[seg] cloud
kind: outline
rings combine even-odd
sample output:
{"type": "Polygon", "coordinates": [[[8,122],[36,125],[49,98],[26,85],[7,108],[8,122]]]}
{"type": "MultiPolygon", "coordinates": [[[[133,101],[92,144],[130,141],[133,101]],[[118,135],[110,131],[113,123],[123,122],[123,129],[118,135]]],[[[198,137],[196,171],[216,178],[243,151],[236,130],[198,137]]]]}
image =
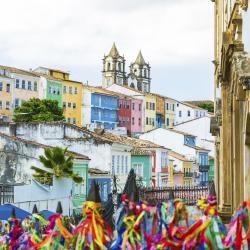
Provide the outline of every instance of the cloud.
{"type": "Polygon", "coordinates": [[[145,60],[150,62],[151,66],[162,68],[175,65],[176,67],[196,63],[200,61],[205,62],[212,60],[213,38],[213,6],[210,2],[198,0],[108,0],[93,0],[89,1],[83,0],[10,0],[1,2],[0,29],[0,47],[2,64],[7,63],[28,68],[43,65],[51,66],[73,71],[78,75],[82,74],[75,69],[96,68],[96,75],[101,71],[103,53],[107,54],[114,40],[116,42],[119,52],[125,55],[127,66],[135,59],[140,48],[142,50],[145,60]]]}

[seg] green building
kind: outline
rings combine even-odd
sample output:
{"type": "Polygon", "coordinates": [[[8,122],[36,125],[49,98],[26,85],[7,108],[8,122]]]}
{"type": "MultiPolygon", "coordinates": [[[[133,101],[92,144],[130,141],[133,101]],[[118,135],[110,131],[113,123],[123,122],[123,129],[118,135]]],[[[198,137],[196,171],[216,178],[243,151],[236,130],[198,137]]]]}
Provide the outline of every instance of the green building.
{"type": "Polygon", "coordinates": [[[83,157],[81,158],[75,158],[74,160],[73,169],[74,173],[76,173],[82,177],[83,178],[83,182],[79,184],[77,183],[73,183],[72,196],[72,200],[73,210],[78,213],[81,212],[83,202],[86,200],[88,189],[88,167],[89,161],[88,157],[83,157]]]}
{"type": "Polygon", "coordinates": [[[60,81],[49,79],[47,79],[46,94],[46,99],[53,100],[57,100],[58,102],[59,107],[62,107],[62,82],[60,81]]]}
{"type": "Polygon", "coordinates": [[[131,168],[133,168],[134,169],[137,176],[141,179],[143,183],[146,187],[150,187],[150,182],[152,175],[152,152],[150,151],[144,150],[137,148],[138,149],[134,149],[131,153],[131,168]]]}
{"type": "Polygon", "coordinates": [[[209,165],[208,180],[210,181],[214,181],[214,158],[210,156],[209,157],[209,165]]]}

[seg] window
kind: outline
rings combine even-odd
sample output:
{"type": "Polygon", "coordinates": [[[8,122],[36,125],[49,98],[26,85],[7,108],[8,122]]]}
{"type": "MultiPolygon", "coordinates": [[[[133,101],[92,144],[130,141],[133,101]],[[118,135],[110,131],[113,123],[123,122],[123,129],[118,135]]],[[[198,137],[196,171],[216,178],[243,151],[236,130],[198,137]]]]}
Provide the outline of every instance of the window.
{"type": "Polygon", "coordinates": [[[71,108],[71,102],[68,102],[68,108],[71,108]]]}
{"type": "Polygon", "coordinates": [[[139,111],[141,111],[141,104],[139,104],[139,111]]]}
{"type": "Polygon", "coordinates": [[[76,118],[74,116],[73,121],[74,126],[76,123],[76,118]]]}
{"type": "Polygon", "coordinates": [[[143,175],[143,164],[141,163],[135,163],[137,164],[133,164],[132,168],[133,168],[137,176],[138,176],[142,177],[143,175]]]}
{"type": "Polygon", "coordinates": [[[57,88],[57,95],[60,95],[60,90],[61,89],[57,88]]]}
{"type": "Polygon", "coordinates": [[[10,93],[10,84],[6,84],[6,92],[10,93]]]}
{"type": "Polygon", "coordinates": [[[22,80],[22,89],[25,89],[25,80],[22,80]]]}
{"type": "Polygon", "coordinates": [[[73,109],[77,108],[76,107],[76,103],[73,103],[73,109]]]}
{"type": "Polygon", "coordinates": [[[126,173],[124,171],[124,157],[122,154],[121,159],[121,174],[122,174],[126,173]]]}
{"type": "Polygon", "coordinates": [[[152,125],[155,126],[155,120],[156,119],[152,118],[152,125]]]}
{"type": "Polygon", "coordinates": [[[2,109],[2,101],[0,101],[0,109],[2,109]]]}
{"type": "Polygon", "coordinates": [[[146,109],[149,109],[149,104],[150,103],[146,102],[146,109]]]}
{"type": "Polygon", "coordinates": [[[6,109],[10,109],[10,102],[8,101],[6,101],[6,109]]]}
{"type": "Polygon", "coordinates": [[[182,111],[179,111],[179,117],[182,117],[182,111]]]}
{"type": "Polygon", "coordinates": [[[69,86],[69,93],[72,94],[72,86],[69,86]]]}
{"type": "Polygon", "coordinates": [[[120,157],[118,154],[117,159],[117,169],[116,173],[119,174],[120,174],[120,157]]]}
{"type": "Polygon", "coordinates": [[[71,118],[69,117],[67,120],[68,124],[69,123],[71,122],[71,118]]]}
{"type": "Polygon", "coordinates": [[[78,88],[76,86],[75,89],[74,93],[77,94],[78,94],[78,88]]]}
{"type": "Polygon", "coordinates": [[[146,125],[149,125],[148,118],[147,116],[146,119],[146,125]]]}
{"type": "Polygon", "coordinates": [[[166,121],[166,125],[169,126],[169,118],[167,118],[166,121]]]}
{"type": "Polygon", "coordinates": [[[15,107],[18,107],[20,102],[20,99],[16,98],[18,99],[15,99],[15,107]]]}
{"type": "Polygon", "coordinates": [[[119,61],[118,66],[118,71],[121,71],[121,63],[119,61]]]}
{"type": "Polygon", "coordinates": [[[114,176],[115,172],[115,157],[113,154],[112,159],[112,173],[114,176]]]}
{"type": "Polygon", "coordinates": [[[179,107],[179,103],[177,103],[177,107],[179,107]]]}
{"type": "Polygon", "coordinates": [[[32,86],[31,81],[28,81],[28,90],[32,90],[32,86]]]}
{"type": "Polygon", "coordinates": [[[132,117],[132,125],[134,125],[134,117],[132,117]]]}
{"type": "Polygon", "coordinates": [[[123,104],[124,110],[126,107],[126,101],[124,101],[123,104]]]}
{"type": "Polygon", "coordinates": [[[138,125],[141,126],[141,118],[139,118],[138,121],[138,125]]]}
{"type": "Polygon", "coordinates": [[[107,65],[107,71],[110,71],[110,66],[111,66],[109,62],[107,65]]]}
{"type": "Polygon", "coordinates": [[[168,163],[167,152],[161,152],[161,167],[167,167],[168,165],[168,163]]]}
{"type": "Polygon", "coordinates": [[[63,102],[63,108],[66,108],[66,102],[63,102]]]}
{"type": "Polygon", "coordinates": [[[132,103],[132,110],[136,109],[135,108],[135,103],[132,103]]]}
{"type": "Polygon", "coordinates": [[[152,103],[152,107],[154,111],[155,109],[155,103],[152,103]]]}
{"type": "Polygon", "coordinates": [[[119,107],[121,110],[122,106],[122,102],[119,103],[119,107]]]}
{"type": "Polygon", "coordinates": [[[144,69],[144,77],[147,77],[147,71],[148,70],[144,69]]]}
{"type": "Polygon", "coordinates": [[[169,108],[169,103],[166,103],[166,110],[170,109],[169,108]]]}
{"type": "Polygon", "coordinates": [[[37,91],[37,83],[38,82],[34,81],[34,91],[37,91]]]}
{"type": "Polygon", "coordinates": [[[127,109],[129,109],[129,105],[127,103],[127,109]]]}
{"type": "Polygon", "coordinates": [[[191,113],[190,115],[190,110],[187,111],[187,116],[190,117],[191,113]]]}
{"type": "Polygon", "coordinates": [[[67,93],[67,86],[63,86],[63,93],[67,93]]]}
{"type": "Polygon", "coordinates": [[[3,91],[3,84],[4,83],[0,82],[0,91],[3,91]]]}
{"type": "Polygon", "coordinates": [[[16,88],[19,88],[20,87],[19,84],[20,83],[19,79],[16,79],[16,88]]]}
{"type": "Polygon", "coordinates": [[[125,173],[128,174],[128,156],[125,156],[125,173]]]}
{"type": "Polygon", "coordinates": [[[173,104],[172,107],[172,111],[175,111],[175,104],[173,104]]]}

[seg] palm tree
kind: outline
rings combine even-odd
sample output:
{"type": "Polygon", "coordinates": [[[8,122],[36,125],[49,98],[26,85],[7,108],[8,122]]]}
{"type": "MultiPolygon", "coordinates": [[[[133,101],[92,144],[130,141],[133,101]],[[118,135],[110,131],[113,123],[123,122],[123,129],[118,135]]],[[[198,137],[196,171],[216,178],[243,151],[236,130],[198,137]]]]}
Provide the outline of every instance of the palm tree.
{"type": "Polygon", "coordinates": [[[44,168],[43,169],[38,167],[33,166],[30,168],[36,171],[33,175],[34,178],[39,181],[44,180],[46,184],[51,183],[53,176],[57,178],[69,178],[73,179],[73,181],[77,183],[81,183],[83,181],[82,177],[74,173],[73,172],[73,161],[74,159],[72,155],[66,156],[67,148],[64,149],[59,147],[56,147],[52,148],[48,148],[44,149],[44,152],[45,156],[41,155],[39,156],[39,160],[42,164],[44,168]],[[48,171],[44,170],[48,168],[48,171]]]}

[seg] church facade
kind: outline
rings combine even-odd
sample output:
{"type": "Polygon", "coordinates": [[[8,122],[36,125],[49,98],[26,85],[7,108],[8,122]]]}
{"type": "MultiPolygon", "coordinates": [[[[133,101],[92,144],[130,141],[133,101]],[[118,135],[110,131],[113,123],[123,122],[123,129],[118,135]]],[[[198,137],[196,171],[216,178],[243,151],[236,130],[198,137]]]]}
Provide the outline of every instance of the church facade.
{"type": "Polygon", "coordinates": [[[104,56],[103,60],[102,81],[102,87],[107,88],[113,84],[123,85],[128,86],[137,90],[142,91],[148,93],[150,92],[151,83],[150,70],[150,65],[144,59],[140,50],[135,61],[129,65],[129,73],[127,74],[125,70],[126,65],[125,64],[126,61],[124,57],[120,55],[115,44],[115,42],[107,56],[104,56]]]}
{"type": "Polygon", "coordinates": [[[248,0],[229,1],[221,0],[213,0],[214,4],[215,35],[214,48],[214,82],[215,104],[215,115],[211,121],[211,132],[216,138],[216,142],[215,149],[216,153],[215,170],[215,181],[220,215],[227,219],[243,201],[249,198],[250,194],[250,58],[245,48],[244,40],[247,33],[247,26],[249,25],[247,17],[250,13],[248,9],[248,0]]]}

